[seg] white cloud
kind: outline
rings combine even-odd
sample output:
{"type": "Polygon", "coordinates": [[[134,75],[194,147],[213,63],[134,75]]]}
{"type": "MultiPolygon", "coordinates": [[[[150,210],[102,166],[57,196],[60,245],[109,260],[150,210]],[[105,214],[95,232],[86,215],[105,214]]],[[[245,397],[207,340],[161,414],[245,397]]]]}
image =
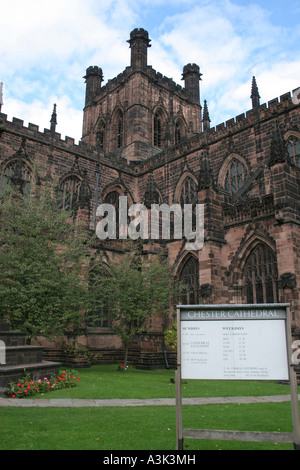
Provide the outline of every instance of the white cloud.
{"type": "Polygon", "coordinates": [[[119,74],[130,62],[130,49],[126,42],[132,29],[136,27],[143,27],[148,30],[152,42],[148,61],[155,69],[183,86],[181,79],[182,69],[186,63],[195,62],[200,65],[203,78],[201,85],[201,98],[207,99],[213,125],[250,109],[251,75],[256,75],[262,102],[299,87],[299,29],[274,25],[268,8],[271,2],[264,2],[265,7],[255,3],[238,2],[234,0],[124,0],[54,0],[50,3],[43,0],[1,0],[2,17],[0,35],[0,62],[2,66],[0,80],[5,82],[4,104],[3,112],[48,129],[54,101],[58,106],[58,132],[80,139],[85,89],[83,76],[88,65],[99,65],[103,70],[105,82],[119,74]],[[146,23],[139,25],[142,18],[146,23]]]}
{"type": "Polygon", "coordinates": [[[34,100],[29,106],[23,101],[15,99],[9,99],[5,102],[7,110],[9,108],[8,120],[12,120],[15,117],[24,120],[24,126],[27,127],[29,123],[37,125],[39,127],[39,131],[42,132],[46,129],[50,129],[50,121],[54,104],[57,104],[57,125],[56,130],[59,134],[63,127],[62,140],[67,136],[74,138],[77,144],[82,133],[82,112],[75,108],[70,101],[69,97],[65,96],[59,98],[53,95],[46,101],[34,100]]]}

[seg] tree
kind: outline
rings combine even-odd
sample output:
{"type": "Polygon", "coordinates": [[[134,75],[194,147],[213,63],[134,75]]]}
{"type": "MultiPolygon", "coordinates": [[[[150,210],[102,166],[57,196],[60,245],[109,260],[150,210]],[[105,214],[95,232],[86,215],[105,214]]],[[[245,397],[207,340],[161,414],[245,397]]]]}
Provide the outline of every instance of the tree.
{"type": "Polygon", "coordinates": [[[92,271],[93,297],[97,299],[98,311],[108,306],[110,325],[112,329],[121,339],[125,350],[124,357],[124,367],[127,367],[129,345],[135,336],[145,331],[145,321],[153,315],[160,313],[167,313],[170,308],[172,299],[176,290],[170,266],[168,265],[165,257],[159,256],[154,260],[143,260],[138,248],[131,243],[122,257],[118,262],[101,259],[97,265],[92,271]]]}
{"type": "Polygon", "coordinates": [[[76,336],[76,332],[81,328],[83,317],[82,313],[85,309],[88,302],[88,289],[82,267],[87,263],[89,252],[89,245],[86,232],[79,224],[72,221],[70,212],[58,209],[58,199],[53,187],[49,184],[44,188],[37,184],[33,191],[24,193],[11,184],[1,189],[0,212],[0,317],[8,320],[13,328],[25,330],[28,338],[44,335],[49,338],[59,335],[76,336]]]}

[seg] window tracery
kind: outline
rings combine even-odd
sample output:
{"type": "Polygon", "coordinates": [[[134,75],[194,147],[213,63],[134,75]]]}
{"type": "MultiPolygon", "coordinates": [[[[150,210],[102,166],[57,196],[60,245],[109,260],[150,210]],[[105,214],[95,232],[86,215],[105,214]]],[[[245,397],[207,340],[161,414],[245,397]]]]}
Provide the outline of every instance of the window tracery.
{"type": "Polygon", "coordinates": [[[105,127],[106,127],[104,122],[101,122],[101,123],[99,126],[96,138],[96,144],[98,149],[102,150],[104,149],[105,139],[105,127]]]}
{"type": "Polygon", "coordinates": [[[1,175],[1,188],[5,188],[9,181],[16,183],[22,186],[22,190],[26,193],[30,193],[32,181],[32,173],[30,167],[21,159],[13,160],[8,163],[4,168],[1,175]]]}
{"type": "Polygon", "coordinates": [[[251,304],[264,303],[275,303],[278,301],[277,282],[278,275],[276,258],[274,253],[267,245],[260,243],[252,252],[247,259],[244,270],[244,280],[246,292],[247,303],[251,304]]]}
{"type": "Polygon", "coordinates": [[[180,202],[180,203],[182,207],[186,204],[191,204],[194,202],[195,198],[197,195],[197,184],[193,178],[189,176],[187,176],[184,181],[181,189],[180,202]]]}
{"type": "Polygon", "coordinates": [[[186,261],[183,266],[180,273],[179,278],[181,285],[182,283],[183,291],[181,301],[183,305],[195,305],[199,303],[199,262],[194,256],[190,256],[186,261]]]}
{"type": "Polygon", "coordinates": [[[89,311],[87,319],[87,326],[97,328],[110,328],[111,324],[109,312],[109,299],[105,298],[99,292],[97,296],[97,288],[101,289],[101,278],[103,280],[103,275],[110,276],[108,272],[103,273],[103,268],[99,269],[96,265],[90,272],[89,279],[89,283],[90,287],[93,291],[95,293],[93,302],[89,311]]]}
{"type": "Polygon", "coordinates": [[[157,111],[154,116],[154,146],[159,147],[159,149],[162,145],[162,118],[161,113],[157,111]]]}
{"type": "Polygon", "coordinates": [[[225,189],[232,195],[236,194],[246,182],[248,178],[248,171],[245,165],[238,159],[234,158],[231,162],[227,170],[225,178],[225,189]]]}
{"type": "Polygon", "coordinates": [[[59,209],[69,210],[76,214],[77,208],[78,208],[79,196],[81,181],[75,176],[70,176],[62,181],[60,184],[58,193],[59,195],[59,209]]]}
{"type": "Polygon", "coordinates": [[[288,143],[287,147],[289,158],[291,163],[295,165],[299,168],[300,168],[300,140],[296,138],[291,138],[288,143]]]}

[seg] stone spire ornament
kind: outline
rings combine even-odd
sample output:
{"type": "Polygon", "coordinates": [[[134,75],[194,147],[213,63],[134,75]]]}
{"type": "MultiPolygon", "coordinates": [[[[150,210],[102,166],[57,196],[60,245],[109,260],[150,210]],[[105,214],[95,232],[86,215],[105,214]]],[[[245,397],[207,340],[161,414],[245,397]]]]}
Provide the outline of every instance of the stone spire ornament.
{"type": "Polygon", "coordinates": [[[50,124],[51,122],[50,130],[53,134],[56,130],[57,120],[56,108],[56,104],[54,104],[53,112],[51,117],[50,124]]]}
{"type": "Polygon", "coordinates": [[[260,106],[260,97],[256,80],[255,76],[253,76],[252,81],[252,86],[251,95],[250,97],[252,101],[252,108],[254,109],[260,106]]]}
{"type": "Polygon", "coordinates": [[[207,102],[208,101],[204,100],[203,117],[202,121],[203,125],[203,131],[205,131],[209,129],[210,127],[210,122],[211,122],[208,109],[207,102]]]}

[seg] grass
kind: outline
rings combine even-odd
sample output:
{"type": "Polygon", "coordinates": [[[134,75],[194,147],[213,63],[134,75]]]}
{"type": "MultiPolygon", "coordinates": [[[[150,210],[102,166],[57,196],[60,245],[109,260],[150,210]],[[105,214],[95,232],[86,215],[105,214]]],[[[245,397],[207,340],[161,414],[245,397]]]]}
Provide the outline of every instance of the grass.
{"type": "MultiPolygon", "coordinates": [[[[0,450],[125,450],[174,451],[176,447],[176,407],[159,406],[161,407],[148,407],[84,408],[28,408],[0,407],[1,426],[0,433],[0,450]]],[[[117,366],[95,366],[88,369],[77,370],[80,381],[76,387],[47,393],[43,398],[150,398],[175,397],[175,385],[169,380],[174,378],[174,371],[168,370],[144,371],[132,369],[125,373],[117,372],[117,366]]],[[[287,403],[208,405],[183,407],[183,427],[192,428],[292,432],[291,405],[287,403]]],[[[290,394],[289,387],[275,382],[209,381],[192,381],[183,382],[183,396],[232,396],[290,394]]],[[[194,440],[184,440],[184,448],[189,451],[196,450],[292,450],[294,446],[287,444],[236,443],[194,440]]]]}
{"type": "MultiPolygon", "coordinates": [[[[76,370],[76,374],[80,379],[76,387],[69,389],[64,389],[51,392],[44,395],[44,398],[83,398],[87,399],[132,398],[175,398],[175,383],[174,385],[175,374],[175,370],[157,370],[147,371],[135,369],[134,367],[125,372],[119,372],[116,365],[102,365],[93,367],[86,369],[80,369],[76,370]]],[[[182,384],[182,397],[251,396],[278,395],[291,393],[289,387],[276,382],[254,381],[250,381],[184,380],[182,384]]]]}

